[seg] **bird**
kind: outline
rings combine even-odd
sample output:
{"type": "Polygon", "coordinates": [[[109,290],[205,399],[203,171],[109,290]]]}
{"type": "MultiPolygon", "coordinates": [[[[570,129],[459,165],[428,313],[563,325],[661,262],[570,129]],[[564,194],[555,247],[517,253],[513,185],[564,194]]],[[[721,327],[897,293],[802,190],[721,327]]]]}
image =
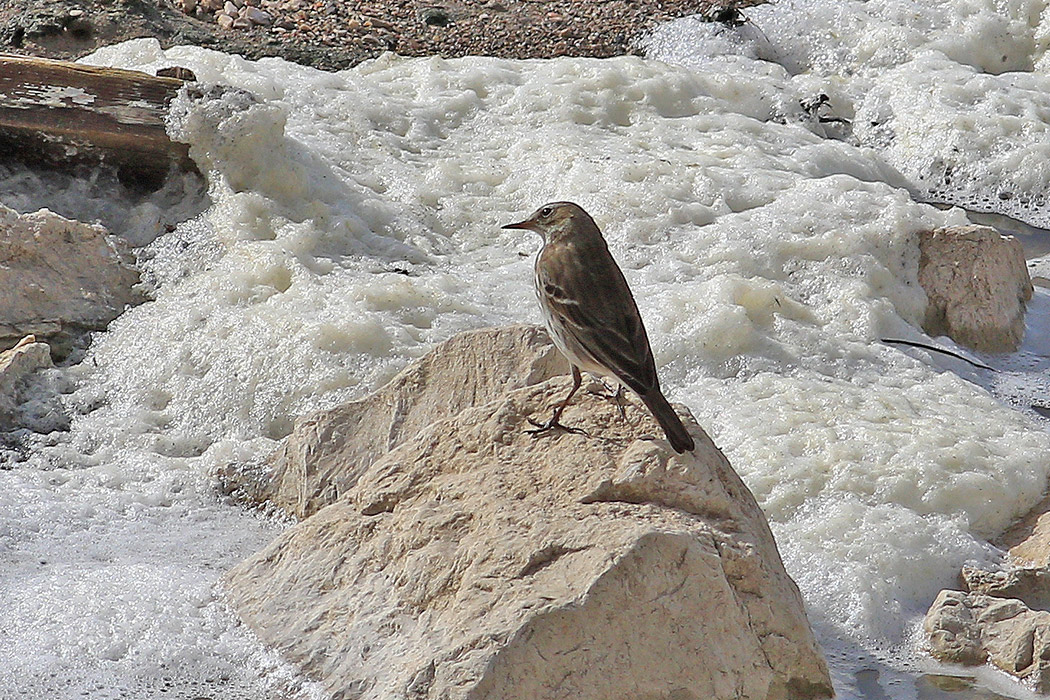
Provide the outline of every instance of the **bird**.
{"type": "Polygon", "coordinates": [[[572,432],[581,432],[560,424],[561,414],[582,383],[581,371],[614,380],[636,393],[656,419],[674,450],[681,453],[694,450],[694,441],[661,391],[652,351],[635,299],[598,226],[583,208],[573,202],[561,201],[544,204],[523,221],[502,226],[503,229],[523,229],[539,234],[543,244],[535,260],[535,287],[545,324],[554,343],[571,365],[573,385],[568,395],[555,407],[552,417],[544,424],[534,423],[537,433],[559,428],[572,432]]]}

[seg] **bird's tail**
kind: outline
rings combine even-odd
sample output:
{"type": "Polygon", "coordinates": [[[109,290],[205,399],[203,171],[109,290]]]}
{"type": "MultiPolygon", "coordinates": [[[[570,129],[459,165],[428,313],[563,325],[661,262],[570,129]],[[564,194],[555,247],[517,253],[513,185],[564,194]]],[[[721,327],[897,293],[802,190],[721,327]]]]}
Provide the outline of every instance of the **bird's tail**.
{"type": "Polygon", "coordinates": [[[679,453],[693,450],[695,445],[692,436],[688,433],[676,412],[664,397],[658,388],[654,388],[641,398],[663,430],[673,449],[679,453]]]}

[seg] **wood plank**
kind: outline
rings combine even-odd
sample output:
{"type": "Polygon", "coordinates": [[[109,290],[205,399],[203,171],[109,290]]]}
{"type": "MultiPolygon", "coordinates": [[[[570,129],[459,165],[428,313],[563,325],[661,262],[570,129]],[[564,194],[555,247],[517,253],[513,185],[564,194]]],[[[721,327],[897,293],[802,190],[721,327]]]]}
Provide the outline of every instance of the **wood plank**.
{"type": "Polygon", "coordinates": [[[103,161],[116,165],[121,173],[134,179],[163,177],[172,165],[187,170],[195,169],[188,155],[188,146],[170,141],[164,129],[164,121],[170,103],[184,82],[175,78],[159,77],[136,71],[88,66],[70,62],[5,54],[0,54],[0,157],[16,158],[31,164],[43,164],[51,167],[103,161]]]}

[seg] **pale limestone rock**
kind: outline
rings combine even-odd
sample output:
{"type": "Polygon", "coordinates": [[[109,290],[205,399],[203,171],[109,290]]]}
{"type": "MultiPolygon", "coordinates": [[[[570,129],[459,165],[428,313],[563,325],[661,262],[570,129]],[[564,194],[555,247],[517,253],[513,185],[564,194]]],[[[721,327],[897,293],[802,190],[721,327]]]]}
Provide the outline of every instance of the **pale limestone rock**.
{"type": "Polygon", "coordinates": [[[17,343],[13,348],[0,353],[0,430],[10,430],[15,409],[20,400],[22,387],[27,377],[39,369],[53,366],[48,344],[36,342],[35,336],[29,335],[17,343]]]}
{"type": "Polygon", "coordinates": [[[521,325],[480,330],[457,335],[402,371],[382,389],[364,398],[329,410],[319,411],[297,420],[293,432],[260,470],[240,467],[229,469],[219,476],[224,489],[240,501],[276,507],[299,518],[308,517],[352,488],[361,472],[374,460],[434,421],[454,416],[468,407],[492,401],[510,390],[542,382],[552,377],[568,373],[570,367],[541,327],[521,325]]]}
{"type": "Polygon", "coordinates": [[[948,335],[957,342],[982,351],[997,352],[1015,350],[1023,337],[1025,304],[1032,296],[1033,290],[1020,242],[1016,238],[1001,235],[989,226],[954,226],[919,233],[920,256],[919,281],[929,299],[923,328],[931,335],[948,335]]]}
{"type": "Polygon", "coordinates": [[[1011,598],[1021,600],[1029,607],[1035,609],[1050,609],[1050,570],[1044,567],[1011,568],[1004,571],[990,572],[966,565],[962,570],[962,578],[968,592],[988,595],[1000,598],[1011,598]]]}
{"type": "Polygon", "coordinates": [[[1001,669],[1031,684],[1040,693],[1050,692],[1050,612],[1032,610],[1021,600],[955,591],[942,591],[924,620],[924,628],[928,636],[931,652],[935,658],[945,661],[974,665],[989,661],[1001,669]]]}
{"type": "Polygon", "coordinates": [[[1045,497],[1026,514],[1015,522],[1001,537],[997,544],[1003,548],[1009,550],[1010,559],[1017,565],[1031,567],[1050,567],[1050,495],[1045,497]]]}
{"type": "Polygon", "coordinates": [[[987,652],[981,643],[980,630],[966,601],[967,597],[965,592],[950,590],[941,590],[926,616],[923,623],[932,655],[939,660],[967,665],[978,665],[987,661],[987,652]]]}
{"type": "Polygon", "coordinates": [[[690,416],[683,417],[698,446],[695,452],[676,456],[645,409],[634,400],[625,422],[612,402],[582,391],[561,420],[588,433],[526,435],[527,417],[545,418],[571,385],[567,376],[532,385],[524,371],[541,355],[537,331],[525,328],[517,360],[451,344],[415,372],[394,381],[406,387],[421,381],[416,392],[381,390],[366,407],[387,406],[381,419],[353,410],[336,447],[319,438],[301,456],[313,493],[319,472],[347,484],[336,501],[282,534],[266,549],[234,568],[225,579],[229,602],[266,643],[275,646],[341,700],[458,699],[603,700],[800,700],[833,694],[826,666],[812,635],[797,588],[785,572],[765,517],[726,459],[690,416]],[[501,375],[520,386],[505,394],[470,356],[519,368],[501,375]],[[390,405],[378,396],[416,398],[431,411],[451,401],[442,418],[426,425],[422,407],[390,405]],[[467,359],[459,375],[453,356],[467,359]],[[388,439],[394,450],[376,456],[388,439]],[[470,373],[483,377],[475,387],[470,373]]]}
{"type": "Polygon", "coordinates": [[[9,346],[25,335],[33,334],[49,340],[60,355],[72,337],[85,331],[102,329],[129,305],[144,301],[133,288],[140,280],[121,241],[101,227],[66,219],[45,209],[22,215],[11,209],[0,205],[0,298],[0,348],[9,346]]]}

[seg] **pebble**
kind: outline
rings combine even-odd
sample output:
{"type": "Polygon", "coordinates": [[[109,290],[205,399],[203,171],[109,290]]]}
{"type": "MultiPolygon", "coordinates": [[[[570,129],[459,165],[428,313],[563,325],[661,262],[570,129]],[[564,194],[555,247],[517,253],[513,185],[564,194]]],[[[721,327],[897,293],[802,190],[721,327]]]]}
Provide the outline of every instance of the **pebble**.
{"type": "Polygon", "coordinates": [[[198,6],[198,0],[181,0],[180,6],[183,13],[188,14],[193,14],[198,6]]]}
{"type": "Polygon", "coordinates": [[[230,0],[226,0],[223,7],[223,12],[228,15],[232,17],[237,16],[239,12],[239,8],[230,0]]]}
{"type": "Polygon", "coordinates": [[[242,12],[242,16],[254,24],[265,26],[269,26],[273,21],[272,16],[267,12],[256,7],[248,6],[246,5],[242,12]]]}
{"type": "Polygon", "coordinates": [[[252,27],[252,22],[245,18],[239,17],[234,19],[232,23],[232,27],[238,29],[247,29],[252,27]]]}
{"type": "Polygon", "coordinates": [[[234,21],[233,17],[223,12],[217,15],[216,20],[220,27],[224,29],[228,29],[232,28],[234,21]]]}
{"type": "Polygon", "coordinates": [[[430,26],[445,27],[452,21],[450,15],[444,8],[438,7],[429,7],[423,9],[420,13],[420,17],[424,23],[430,26]]]}

